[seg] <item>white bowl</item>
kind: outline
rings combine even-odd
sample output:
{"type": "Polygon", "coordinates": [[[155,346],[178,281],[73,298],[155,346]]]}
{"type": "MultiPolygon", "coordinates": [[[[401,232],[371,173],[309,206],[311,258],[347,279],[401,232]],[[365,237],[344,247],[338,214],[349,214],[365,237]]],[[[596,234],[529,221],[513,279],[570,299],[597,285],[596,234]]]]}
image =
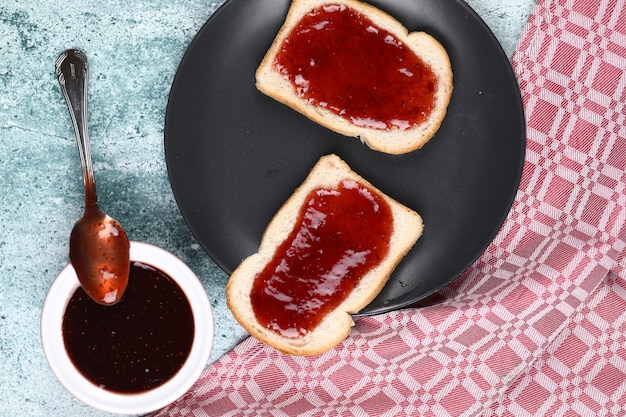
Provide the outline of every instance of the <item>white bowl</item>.
{"type": "Polygon", "coordinates": [[[44,303],[41,320],[41,336],[44,352],[50,367],[62,385],[79,400],[95,408],[109,413],[126,414],[145,414],[159,409],[174,401],[186,392],[198,378],[207,363],[212,349],[214,329],[213,315],[210,303],[204,287],[190,268],[174,255],[160,248],[145,243],[131,242],[130,256],[131,260],[152,266],[172,278],[181,287],[189,302],[194,320],[194,338],[189,356],[181,368],[173,377],[163,384],[150,390],[131,394],[118,393],[101,388],[83,376],[70,359],[64,345],[62,333],[62,325],[65,309],[73,293],[79,285],[74,269],[71,265],[66,266],[57,277],[50,288],[44,303]]]}

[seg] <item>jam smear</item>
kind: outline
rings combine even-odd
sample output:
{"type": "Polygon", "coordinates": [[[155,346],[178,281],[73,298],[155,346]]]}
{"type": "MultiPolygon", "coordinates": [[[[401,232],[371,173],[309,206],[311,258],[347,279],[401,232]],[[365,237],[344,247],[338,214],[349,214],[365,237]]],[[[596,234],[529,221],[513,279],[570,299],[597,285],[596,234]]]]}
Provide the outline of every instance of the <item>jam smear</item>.
{"type": "Polygon", "coordinates": [[[298,95],[310,103],[327,109],[359,126],[383,130],[388,129],[404,130],[420,124],[429,117],[435,104],[434,97],[437,87],[437,75],[411,49],[389,32],[378,27],[366,16],[344,5],[324,5],[309,12],[284,40],[274,63],[275,68],[292,83],[298,95]]]}
{"type": "Polygon", "coordinates": [[[63,338],[66,350],[76,368],[90,381],[106,390],[123,393],[139,393],[161,385],[174,376],[183,365],[190,352],[194,336],[194,321],[190,305],[184,293],[174,281],[160,270],[138,262],[131,262],[129,284],[123,297],[116,305],[106,306],[94,302],[80,286],[72,296],[65,311],[62,328],[63,338]]]}
{"type": "Polygon", "coordinates": [[[271,261],[255,278],[251,294],[252,307],[258,321],[267,328],[287,337],[298,338],[315,328],[327,314],[338,306],[356,286],[363,275],[379,264],[388,253],[390,238],[393,231],[393,219],[391,209],[388,204],[376,191],[353,180],[343,180],[336,189],[318,188],[310,192],[300,212],[294,228],[288,237],[277,249],[271,261]]]}

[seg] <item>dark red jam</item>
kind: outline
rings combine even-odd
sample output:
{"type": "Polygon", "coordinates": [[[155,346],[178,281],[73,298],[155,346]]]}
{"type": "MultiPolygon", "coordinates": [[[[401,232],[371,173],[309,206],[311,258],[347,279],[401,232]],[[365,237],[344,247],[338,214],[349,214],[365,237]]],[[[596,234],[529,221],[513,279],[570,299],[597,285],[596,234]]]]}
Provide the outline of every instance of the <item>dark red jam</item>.
{"type": "Polygon", "coordinates": [[[391,33],[378,27],[367,17],[344,5],[325,5],[308,13],[285,39],[274,64],[276,69],[291,81],[299,96],[313,104],[327,109],[359,126],[380,129],[406,129],[421,123],[429,116],[434,106],[434,96],[437,86],[437,78],[432,69],[391,33]]]}
{"type": "Polygon", "coordinates": [[[363,275],[379,264],[388,253],[393,224],[391,208],[377,192],[352,180],[345,180],[335,189],[318,188],[310,192],[290,235],[280,246],[267,266],[256,276],[251,293],[252,306],[257,319],[262,325],[286,337],[295,338],[302,336],[319,324],[326,314],[338,306],[356,286],[363,275]]]}
{"type": "Polygon", "coordinates": [[[122,300],[111,306],[100,305],[92,300],[80,286],[71,298],[65,312],[63,322],[63,336],[65,347],[73,363],[84,376],[95,384],[107,390],[122,393],[136,393],[146,391],[163,384],[176,374],[189,355],[194,336],[194,320],[189,302],[180,287],[170,278],[161,271],[139,262],[131,262],[128,286],[122,300]]]}

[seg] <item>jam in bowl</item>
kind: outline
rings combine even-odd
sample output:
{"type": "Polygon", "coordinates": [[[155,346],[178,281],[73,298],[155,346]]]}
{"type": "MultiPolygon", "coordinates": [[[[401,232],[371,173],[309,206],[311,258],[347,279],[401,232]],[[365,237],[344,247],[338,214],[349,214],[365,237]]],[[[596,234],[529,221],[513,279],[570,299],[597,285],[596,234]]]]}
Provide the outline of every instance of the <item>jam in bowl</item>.
{"type": "Polygon", "coordinates": [[[41,336],[45,354],[51,369],[64,387],[78,399],[95,408],[116,414],[143,414],[162,408],[185,393],[197,379],[208,361],[212,347],[214,326],[211,306],[204,287],[190,268],[169,252],[146,243],[130,242],[131,271],[128,288],[122,300],[113,306],[103,306],[93,301],[82,289],[71,265],[65,267],[51,286],[44,304],[41,321],[41,336]]]}

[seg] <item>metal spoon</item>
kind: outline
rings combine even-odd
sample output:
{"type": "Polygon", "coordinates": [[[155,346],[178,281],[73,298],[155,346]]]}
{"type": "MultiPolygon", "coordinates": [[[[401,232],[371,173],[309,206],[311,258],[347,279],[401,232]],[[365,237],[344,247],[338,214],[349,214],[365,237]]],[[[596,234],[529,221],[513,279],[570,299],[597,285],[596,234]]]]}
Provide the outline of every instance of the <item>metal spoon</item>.
{"type": "Polygon", "coordinates": [[[70,49],[61,54],[56,62],[56,73],[72,119],[80,154],[85,190],[85,210],[81,219],[75,224],[70,237],[70,261],[85,292],[96,302],[106,305],[112,305],[120,300],[127,286],[130,267],[129,251],[130,245],[125,231],[118,222],[100,210],[98,205],[90,151],[87,123],[87,97],[88,63],[85,54],[78,50],[70,49]]]}

